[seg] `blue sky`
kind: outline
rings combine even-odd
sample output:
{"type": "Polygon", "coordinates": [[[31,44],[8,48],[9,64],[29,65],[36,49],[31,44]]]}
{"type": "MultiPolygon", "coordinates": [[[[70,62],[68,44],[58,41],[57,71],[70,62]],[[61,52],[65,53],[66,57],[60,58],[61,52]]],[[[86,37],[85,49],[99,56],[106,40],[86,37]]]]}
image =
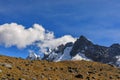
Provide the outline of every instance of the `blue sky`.
{"type": "MultiPolygon", "coordinates": [[[[108,46],[109,46],[113,43],[120,43],[120,1],[118,0],[58,0],[60,1],[54,0],[0,0],[0,25],[2,25],[6,23],[11,23],[13,22],[22,25],[26,28],[28,28],[32,26],[32,25],[36,23],[42,25],[46,30],[53,31],[56,37],[60,37],[67,34],[71,35],[74,37],[79,37],[80,35],[84,35],[92,41],[97,44],[108,46]]],[[[2,53],[6,55],[16,56],[25,57],[27,54],[28,48],[23,49],[19,49],[15,46],[7,47],[7,48],[2,45],[0,47],[0,53],[2,53]]]]}

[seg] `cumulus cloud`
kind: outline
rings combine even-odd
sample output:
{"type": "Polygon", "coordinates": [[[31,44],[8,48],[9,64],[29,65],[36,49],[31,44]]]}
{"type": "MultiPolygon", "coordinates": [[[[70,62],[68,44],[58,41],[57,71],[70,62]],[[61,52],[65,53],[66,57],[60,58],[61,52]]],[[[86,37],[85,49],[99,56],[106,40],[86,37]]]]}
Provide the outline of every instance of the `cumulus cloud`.
{"type": "MultiPolygon", "coordinates": [[[[41,43],[37,45],[41,48],[41,52],[46,52],[47,49],[46,50],[47,47],[51,49],[53,49],[62,44],[64,45],[68,42],[73,42],[77,39],[74,38],[70,35],[67,35],[63,36],[59,38],[54,38],[50,40],[45,40],[41,45],[41,43]]],[[[48,53],[46,53],[46,54],[47,54],[48,53]]]]}
{"type": "Polygon", "coordinates": [[[55,48],[56,47],[61,44],[66,44],[68,42],[74,42],[75,40],[72,36],[68,35],[66,35],[60,38],[54,39],[56,38],[49,40],[45,40],[42,45],[41,43],[40,46],[45,47],[55,48]]]}
{"type": "Polygon", "coordinates": [[[38,41],[37,46],[39,46],[42,52],[45,48],[51,48],[51,49],[56,47],[61,44],[66,44],[68,42],[74,42],[76,39],[69,35],[66,35],[59,38],[55,38],[54,33],[54,32],[46,30],[40,25],[39,24],[35,24],[31,27],[26,29],[23,25],[20,25],[16,23],[6,24],[8,23],[1,25],[0,26],[0,43],[1,45],[5,45],[7,47],[15,46],[19,48],[25,48],[27,46],[31,45],[37,41],[38,41]]]}
{"type": "Polygon", "coordinates": [[[15,23],[10,23],[12,24],[5,24],[0,26],[0,44],[4,44],[4,45],[9,47],[12,46],[17,46],[19,48],[23,48],[27,46],[28,45],[29,45],[38,40],[44,40],[45,36],[44,37],[45,33],[45,29],[40,25],[36,24],[34,24],[32,28],[25,29],[25,27],[21,25],[19,25],[15,23]]]}

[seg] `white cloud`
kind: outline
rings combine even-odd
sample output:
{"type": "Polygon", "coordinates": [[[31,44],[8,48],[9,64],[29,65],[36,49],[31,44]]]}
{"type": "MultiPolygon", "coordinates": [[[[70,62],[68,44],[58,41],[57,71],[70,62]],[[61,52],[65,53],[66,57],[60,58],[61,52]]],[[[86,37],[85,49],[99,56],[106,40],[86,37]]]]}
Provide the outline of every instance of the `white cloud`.
{"type": "Polygon", "coordinates": [[[20,25],[16,24],[18,23],[13,23],[9,24],[6,24],[0,25],[0,43],[1,45],[5,45],[6,47],[17,46],[19,48],[24,48],[29,45],[32,45],[34,42],[39,41],[37,44],[37,47],[38,45],[41,49],[42,52],[45,49],[47,48],[45,47],[54,48],[61,44],[66,44],[68,42],[74,42],[76,39],[69,35],[66,35],[62,37],[58,38],[54,38],[54,33],[46,30],[40,25],[38,24],[34,24],[33,27],[31,27],[27,29],[24,26],[20,25]]]}
{"type": "MultiPolygon", "coordinates": [[[[66,35],[59,38],[54,39],[56,38],[54,38],[50,40],[44,40],[44,41],[41,45],[41,43],[37,45],[41,48],[41,52],[46,52],[46,46],[47,47],[51,49],[53,49],[62,44],[66,44],[68,42],[73,42],[77,39],[74,38],[70,35],[66,35]]],[[[48,53],[46,53],[46,54],[47,54],[48,53]]]]}
{"type": "Polygon", "coordinates": [[[66,44],[68,42],[74,42],[75,40],[72,36],[68,35],[66,35],[60,38],[55,39],[55,38],[50,40],[46,40],[42,43],[44,44],[39,44],[42,45],[42,47],[49,47],[54,48],[61,44],[66,44]]]}
{"type": "MultiPolygon", "coordinates": [[[[26,30],[24,26],[16,24],[17,23],[12,23],[10,24],[5,24],[0,26],[0,44],[3,44],[8,47],[13,46],[17,46],[19,48],[23,48],[27,46],[28,45],[30,45],[34,42],[40,40],[44,40],[45,39],[45,35],[48,35],[46,34],[45,34],[45,30],[41,25],[35,24],[34,23],[33,27],[27,29],[26,30]]],[[[48,34],[50,35],[49,32],[48,34]]]]}

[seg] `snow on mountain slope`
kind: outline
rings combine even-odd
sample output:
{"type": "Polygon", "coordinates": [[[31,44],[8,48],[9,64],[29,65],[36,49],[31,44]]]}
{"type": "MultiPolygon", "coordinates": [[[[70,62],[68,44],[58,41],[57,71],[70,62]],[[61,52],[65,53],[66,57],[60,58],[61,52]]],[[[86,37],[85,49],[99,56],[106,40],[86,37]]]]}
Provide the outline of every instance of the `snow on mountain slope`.
{"type": "Polygon", "coordinates": [[[48,58],[50,59],[54,59],[57,55],[57,53],[52,52],[49,56],[48,58]]]}
{"type": "Polygon", "coordinates": [[[72,57],[71,58],[70,52],[72,48],[73,47],[66,47],[63,54],[61,55],[59,55],[59,58],[57,55],[56,59],[54,59],[55,62],[69,60],[74,60],[72,61],[77,60],[82,60],[91,61],[91,60],[87,58],[84,54],[80,53],[79,52],[76,56],[72,57]]]}
{"type": "MultiPolygon", "coordinates": [[[[47,58],[46,59],[46,60],[51,61],[58,62],[59,61],[72,60],[85,60],[90,61],[90,59],[89,59],[85,56],[86,55],[82,53],[84,52],[83,50],[80,54],[80,51],[77,55],[76,53],[76,57],[75,55],[74,57],[70,55],[70,53],[73,47],[73,45],[71,45],[71,43],[68,44],[61,47],[61,50],[57,49],[57,48],[48,52],[49,54],[47,58]],[[62,51],[62,49],[63,49],[63,50],[62,51]]],[[[38,59],[38,56],[40,56],[34,53],[35,52],[30,52],[30,53],[27,59],[34,60],[38,59]]]]}
{"type": "Polygon", "coordinates": [[[30,53],[28,57],[26,58],[30,60],[35,60],[39,59],[40,61],[40,55],[38,55],[35,53],[31,51],[30,52],[30,53]]]}
{"type": "Polygon", "coordinates": [[[74,60],[72,61],[77,60],[82,60],[91,61],[91,60],[87,58],[84,54],[80,53],[76,54],[71,60],[74,60]]]}
{"type": "Polygon", "coordinates": [[[115,57],[117,58],[116,64],[118,65],[119,68],[120,66],[120,55],[115,57]]]}
{"type": "Polygon", "coordinates": [[[71,59],[70,52],[72,48],[73,47],[66,47],[64,50],[63,54],[57,59],[57,58],[53,61],[57,62],[59,61],[70,60],[71,59]]]}
{"type": "Polygon", "coordinates": [[[50,61],[52,61],[58,57],[58,55],[59,57],[61,53],[57,53],[54,52],[50,53],[50,54],[47,59],[50,61]]]}

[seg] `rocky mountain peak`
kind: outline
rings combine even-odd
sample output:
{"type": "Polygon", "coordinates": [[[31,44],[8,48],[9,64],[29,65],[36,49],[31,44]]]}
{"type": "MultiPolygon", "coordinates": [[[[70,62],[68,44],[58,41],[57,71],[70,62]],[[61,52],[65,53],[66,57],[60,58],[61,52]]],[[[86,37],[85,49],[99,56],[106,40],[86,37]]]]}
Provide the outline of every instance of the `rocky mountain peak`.
{"type": "Polygon", "coordinates": [[[86,40],[88,39],[84,36],[82,35],[78,38],[81,39],[86,40]]]}
{"type": "Polygon", "coordinates": [[[120,44],[116,43],[114,45],[113,43],[110,47],[114,48],[119,47],[120,47],[120,44]]]}
{"type": "Polygon", "coordinates": [[[74,44],[72,50],[70,54],[71,56],[75,56],[77,53],[86,49],[88,49],[86,48],[93,45],[94,44],[85,37],[84,36],[80,36],[79,40],[78,38],[77,40],[74,44]]]}

